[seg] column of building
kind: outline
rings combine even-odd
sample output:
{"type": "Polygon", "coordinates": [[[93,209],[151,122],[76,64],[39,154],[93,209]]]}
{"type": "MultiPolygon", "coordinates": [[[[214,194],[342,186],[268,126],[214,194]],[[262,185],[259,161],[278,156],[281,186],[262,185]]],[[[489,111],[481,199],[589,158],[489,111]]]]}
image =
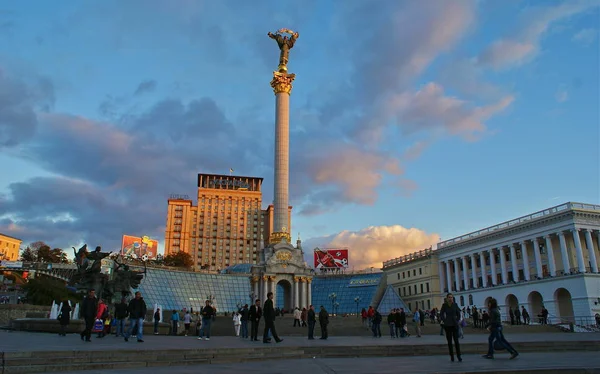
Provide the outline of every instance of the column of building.
{"type": "Polygon", "coordinates": [[[462,256],[461,258],[463,270],[463,274],[464,290],[469,290],[468,273],[467,258],[466,256],[462,256]]]}
{"type": "Polygon", "coordinates": [[[307,278],[307,302],[305,305],[307,306],[312,304],[312,291],[311,286],[312,282],[312,278],[307,278]]]}
{"type": "Polygon", "coordinates": [[[451,279],[451,275],[450,264],[448,260],[445,261],[446,272],[446,276],[447,286],[448,292],[453,292],[452,282],[451,279]]]}
{"type": "Polygon", "coordinates": [[[489,250],[490,265],[492,285],[497,285],[497,274],[496,269],[495,252],[493,248],[489,250]]]}
{"type": "Polygon", "coordinates": [[[299,277],[294,276],[293,283],[294,281],[294,292],[293,290],[294,296],[294,307],[298,307],[300,308],[303,306],[300,304],[299,285],[299,281],[300,281],[299,277]]]}

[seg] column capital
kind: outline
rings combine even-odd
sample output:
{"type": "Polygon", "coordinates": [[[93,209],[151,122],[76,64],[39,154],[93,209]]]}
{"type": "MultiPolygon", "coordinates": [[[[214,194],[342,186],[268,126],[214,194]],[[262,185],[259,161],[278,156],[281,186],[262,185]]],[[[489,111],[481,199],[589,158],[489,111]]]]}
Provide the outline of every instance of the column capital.
{"type": "Polygon", "coordinates": [[[568,231],[572,232],[572,233],[577,231],[578,232],[582,230],[581,228],[572,228],[568,231]]]}
{"type": "Polygon", "coordinates": [[[560,236],[558,237],[564,237],[564,232],[562,231],[560,231],[556,233],[560,236]]]}
{"type": "Polygon", "coordinates": [[[308,284],[312,283],[312,278],[306,278],[306,280],[308,284]]]}
{"type": "Polygon", "coordinates": [[[254,282],[254,283],[259,281],[260,277],[256,275],[252,276],[252,282],[254,282]]]}
{"type": "Polygon", "coordinates": [[[544,237],[544,239],[550,239],[552,234],[546,234],[542,237],[544,237]]]}
{"type": "Polygon", "coordinates": [[[265,275],[262,276],[263,281],[267,281],[269,278],[269,276],[265,275]]]}
{"type": "Polygon", "coordinates": [[[294,283],[298,283],[300,281],[300,277],[296,276],[294,276],[294,283]]]}
{"type": "Polygon", "coordinates": [[[292,87],[292,83],[295,78],[295,74],[290,74],[279,72],[273,72],[273,78],[270,84],[273,89],[275,95],[281,93],[285,93],[291,96],[292,87]]]}

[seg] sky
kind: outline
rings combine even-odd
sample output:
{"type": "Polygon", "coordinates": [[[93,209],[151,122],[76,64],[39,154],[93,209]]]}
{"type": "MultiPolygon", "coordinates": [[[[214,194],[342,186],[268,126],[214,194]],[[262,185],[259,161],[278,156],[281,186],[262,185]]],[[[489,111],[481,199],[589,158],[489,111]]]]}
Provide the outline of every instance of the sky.
{"type": "Polygon", "coordinates": [[[351,268],[380,267],[382,262],[470,232],[569,201],[600,204],[599,59],[600,1],[390,0],[221,1],[197,0],[66,0],[0,2],[0,231],[28,242],[42,240],[54,247],[68,248],[83,243],[118,251],[123,233],[164,239],[168,195],[175,193],[196,196],[197,173],[253,175],[264,178],[264,208],[273,200],[274,97],[269,82],[278,63],[279,47],[266,34],[287,27],[301,35],[290,53],[288,69],[296,75],[290,103],[290,186],[293,236],[301,235],[305,249],[319,247],[349,247],[351,268]]]}

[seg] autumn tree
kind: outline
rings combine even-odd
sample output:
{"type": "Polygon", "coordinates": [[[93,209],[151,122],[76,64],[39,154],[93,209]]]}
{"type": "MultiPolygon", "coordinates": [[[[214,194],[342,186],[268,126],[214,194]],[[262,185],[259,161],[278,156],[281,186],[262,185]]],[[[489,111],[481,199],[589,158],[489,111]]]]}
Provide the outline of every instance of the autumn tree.
{"type": "Polygon", "coordinates": [[[36,262],[37,260],[37,254],[29,247],[28,247],[23,250],[22,251],[20,257],[20,261],[29,262],[36,262]]]}
{"type": "Polygon", "coordinates": [[[163,261],[164,265],[168,266],[177,267],[181,267],[188,268],[193,266],[193,262],[192,258],[189,253],[184,252],[180,251],[175,253],[172,253],[164,257],[163,261]]]}
{"type": "Polygon", "coordinates": [[[58,248],[53,249],[45,243],[41,241],[36,242],[32,243],[21,253],[21,260],[28,262],[35,262],[58,263],[68,263],[67,255],[63,251],[62,249],[58,248]]]}

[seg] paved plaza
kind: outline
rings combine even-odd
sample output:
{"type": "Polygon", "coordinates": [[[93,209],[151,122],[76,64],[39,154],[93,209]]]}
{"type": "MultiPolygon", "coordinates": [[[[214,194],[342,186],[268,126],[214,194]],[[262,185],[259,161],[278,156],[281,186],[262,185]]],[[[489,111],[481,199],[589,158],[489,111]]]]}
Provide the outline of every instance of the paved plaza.
{"type": "MultiPolygon", "coordinates": [[[[477,355],[464,355],[462,363],[450,362],[447,356],[390,357],[382,358],[341,358],[279,360],[230,364],[216,364],[208,366],[162,367],[151,367],[153,374],[195,374],[202,370],[215,374],[245,373],[278,374],[308,373],[313,374],[330,374],[341,373],[345,374],[362,373],[394,374],[404,372],[413,374],[428,373],[474,373],[515,372],[519,371],[531,373],[538,372],[553,372],[547,370],[554,369],[556,373],[565,374],[570,373],[574,369],[580,369],[573,372],[582,372],[581,369],[588,369],[587,373],[600,373],[600,356],[595,352],[571,352],[567,353],[532,353],[524,354],[514,360],[509,360],[506,354],[499,355],[493,360],[486,360],[477,355]]],[[[129,374],[147,373],[149,368],[132,369],[75,371],[69,373],[92,374],[118,373],[129,374]]]]}
{"type": "MultiPolygon", "coordinates": [[[[132,349],[141,350],[186,349],[211,348],[260,348],[270,346],[304,347],[319,346],[353,346],[422,345],[446,344],[445,337],[438,335],[425,335],[420,338],[412,337],[401,339],[390,339],[389,335],[378,339],[366,336],[346,336],[340,337],[332,336],[327,340],[309,340],[304,337],[291,337],[281,336],[285,340],[281,343],[265,344],[228,336],[215,336],[209,341],[204,340],[200,341],[194,336],[160,336],[150,335],[144,336],[145,343],[138,343],[133,339],[126,343],[123,339],[110,336],[100,339],[92,338],[92,343],[86,343],[81,341],[78,334],[69,334],[65,337],[60,337],[56,334],[42,333],[1,331],[0,336],[0,352],[79,350],[83,351],[132,349]]],[[[600,341],[600,333],[536,333],[507,335],[506,338],[512,343],[524,342],[561,341],[565,343],[587,341],[600,341]]],[[[481,334],[465,334],[465,338],[460,340],[461,344],[482,344],[482,354],[487,348],[487,335],[481,334]]]]}

